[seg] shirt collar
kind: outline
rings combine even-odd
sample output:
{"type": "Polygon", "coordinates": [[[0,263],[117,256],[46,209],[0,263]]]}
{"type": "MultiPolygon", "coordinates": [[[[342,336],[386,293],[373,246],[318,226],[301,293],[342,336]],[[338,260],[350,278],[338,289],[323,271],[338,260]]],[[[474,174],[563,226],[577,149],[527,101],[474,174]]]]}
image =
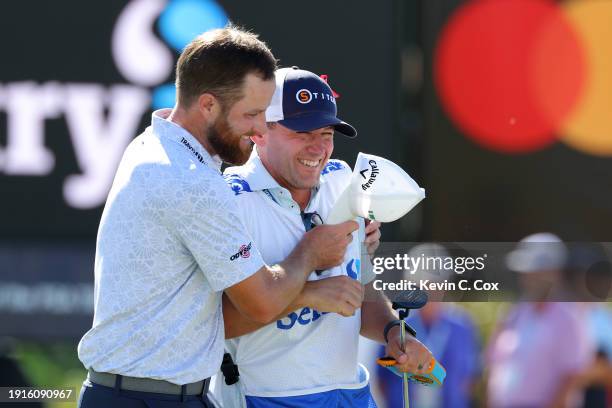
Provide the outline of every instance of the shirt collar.
{"type": "Polygon", "coordinates": [[[211,156],[209,153],[196,138],[185,129],[176,123],[172,122],[167,119],[173,109],[167,108],[154,111],[152,114],[152,125],[154,134],[170,139],[182,145],[184,149],[192,155],[201,163],[219,172],[221,168],[222,162],[218,155],[211,156]]]}
{"type": "MultiPolygon", "coordinates": [[[[225,174],[237,174],[248,183],[252,191],[279,189],[284,189],[270,174],[259,157],[255,146],[248,160],[243,166],[231,167],[226,170],[225,174]]],[[[319,190],[321,184],[325,182],[325,181],[321,174],[319,181],[319,185],[313,188],[313,197],[319,190]]]]}
{"type": "MultiPolygon", "coordinates": [[[[299,214],[300,208],[293,199],[290,192],[279,184],[270,174],[259,157],[255,147],[248,161],[243,165],[226,169],[225,175],[237,175],[245,181],[249,187],[251,191],[263,191],[272,200],[282,207],[295,212],[299,214]]],[[[313,187],[307,209],[316,203],[317,194],[320,188],[320,184],[325,182],[321,175],[319,186],[313,187]]]]}

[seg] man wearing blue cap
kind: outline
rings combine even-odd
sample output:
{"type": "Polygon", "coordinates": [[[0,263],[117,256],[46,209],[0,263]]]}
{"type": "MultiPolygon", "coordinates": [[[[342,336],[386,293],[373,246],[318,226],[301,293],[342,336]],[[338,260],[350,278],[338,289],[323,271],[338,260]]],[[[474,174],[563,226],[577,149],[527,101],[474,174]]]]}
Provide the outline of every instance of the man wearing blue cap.
{"type": "MultiPolygon", "coordinates": [[[[359,333],[383,343],[386,339],[383,333],[386,325],[395,319],[390,304],[368,285],[365,290],[369,301],[362,304],[364,287],[371,279],[361,268],[361,244],[377,245],[379,237],[379,224],[374,222],[366,227],[361,219],[360,233],[355,232],[341,265],[311,274],[303,290],[273,324],[264,325],[250,321],[238,312],[228,297],[224,298],[223,309],[227,339],[226,348],[237,366],[224,364],[225,384],[222,394],[226,406],[273,407],[375,407],[369,388],[367,370],[357,362],[359,333]]],[[[322,78],[310,72],[293,67],[280,69],[275,72],[276,89],[266,113],[267,132],[250,137],[257,147],[245,165],[226,169],[225,176],[236,196],[240,213],[248,230],[266,262],[282,259],[307,231],[325,220],[337,198],[348,184],[351,177],[350,167],[343,161],[330,159],[333,149],[333,136],[335,130],[351,138],[357,135],[355,128],[337,117],[336,95],[322,78]]],[[[407,340],[405,354],[400,351],[399,330],[397,326],[388,331],[388,353],[399,361],[401,370],[419,372],[418,365],[426,366],[432,357],[429,351],[414,338],[407,340]]]]}

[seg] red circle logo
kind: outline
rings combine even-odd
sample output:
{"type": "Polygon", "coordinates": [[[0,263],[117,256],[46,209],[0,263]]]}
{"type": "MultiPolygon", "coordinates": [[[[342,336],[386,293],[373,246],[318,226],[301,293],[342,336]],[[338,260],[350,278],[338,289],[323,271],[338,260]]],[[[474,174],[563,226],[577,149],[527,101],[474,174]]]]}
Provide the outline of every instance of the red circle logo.
{"type": "Polygon", "coordinates": [[[251,245],[249,243],[248,247],[247,245],[242,245],[240,248],[239,252],[242,258],[249,258],[250,256],[250,249],[251,245]]]}
{"type": "Polygon", "coordinates": [[[555,142],[558,138],[555,134],[574,111],[585,88],[587,66],[584,46],[572,23],[562,8],[551,2],[527,0],[470,1],[455,12],[441,33],[435,54],[434,75],[437,90],[443,107],[453,122],[474,142],[488,149],[505,153],[526,153],[541,149],[555,142]]]}

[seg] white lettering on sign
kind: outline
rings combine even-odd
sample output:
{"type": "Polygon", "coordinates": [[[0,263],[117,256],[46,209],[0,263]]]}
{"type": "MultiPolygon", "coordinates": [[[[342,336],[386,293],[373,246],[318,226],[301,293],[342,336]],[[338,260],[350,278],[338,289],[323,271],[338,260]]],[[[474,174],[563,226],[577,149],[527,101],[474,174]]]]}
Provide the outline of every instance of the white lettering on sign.
{"type": "Polygon", "coordinates": [[[122,154],[126,146],[137,133],[140,120],[150,105],[150,92],[145,88],[129,85],[115,85],[108,87],[98,84],[63,84],[52,82],[39,85],[33,82],[20,82],[0,86],[0,110],[5,110],[7,115],[7,142],[4,150],[0,150],[0,172],[9,175],[42,176],[50,174],[55,166],[55,156],[45,145],[45,120],[65,117],[76,156],[82,174],[71,175],[65,180],[63,193],[66,202],[73,207],[83,209],[94,208],[103,204],[122,154]]]}
{"type": "Polygon", "coordinates": [[[77,160],[83,172],[82,175],[69,176],[64,185],[64,196],[68,204],[77,208],[93,208],[104,202],[120,159],[124,150],[136,133],[140,119],[149,106],[150,98],[148,91],[138,87],[127,85],[116,85],[107,90],[97,84],[79,85],[66,86],[66,118],[77,156],[77,160]],[[105,120],[104,110],[107,105],[109,109],[108,116],[105,120]]]}
{"type": "Polygon", "coordinates": [[[55,162],[54,154],[44,145],[44,119],[60,117],[61,111],[62,97],[58,84],[53,82],[40,86],[33,82],[15,82],[2,87],[2,98],[0,98],[0,104],[7,114],[7,144],[0,160],[0,167],[7,175],[41,176],[48,175],[53,169],[55,162]]]}

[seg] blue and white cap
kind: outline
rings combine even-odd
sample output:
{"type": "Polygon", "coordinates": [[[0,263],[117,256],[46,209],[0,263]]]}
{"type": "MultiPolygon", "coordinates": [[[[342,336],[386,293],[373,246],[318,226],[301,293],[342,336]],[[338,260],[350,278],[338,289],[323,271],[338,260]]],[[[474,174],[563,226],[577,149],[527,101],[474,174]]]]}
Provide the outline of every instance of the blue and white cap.
{"type": "Polygon", "coordinates": [[[327,83],[320,77],[313,73],[296,67],[278,69],[275,73],[276,83],[276,89],[269,106],[266,111],[266,122],[277,122],[293,131],[310,131],[328,126],[333,126],[339,132],[351,138],[356,136],[357,132],[355,128],[337,117],[337,108],[334,93],[327,83]]]}

